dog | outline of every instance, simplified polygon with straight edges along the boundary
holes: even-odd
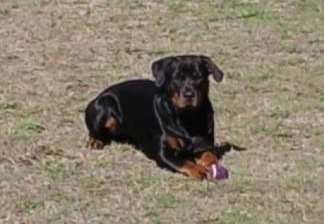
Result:
[[[112,141],[132,144],[157,163],[157,165],[199,180],[205,179],[208,175],[211,164],[215,163],[231,148],[238,150],[244,149],[227,143],[223,146],[215,146],[214,133],[214,111],[208,96],[209,92],[209,76],[211,75],[216,82],[221,82],[223,78],[223,72],[209,57],[202,55],[177,55],[162,58],[153,62],[151,68],[154,80],[142,79],[125,81],[108,87],[87,105],[85,112],[85,121],[89,134],[88,148],[95,149],[101,149]]]

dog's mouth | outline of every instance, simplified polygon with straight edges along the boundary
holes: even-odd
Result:
[[[181,103],[185,106],[183,107],[197,107],[198,103],[197,97],[193,98],[185,98],[183,99],[183,103]]]

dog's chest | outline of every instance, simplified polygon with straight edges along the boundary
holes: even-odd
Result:
[[[200,113],[184,113],[179,116],[179,120],[182,126],[183,126],[190,136],[197,136],[204,135],[205,132],[207,127],[206,120],[204,115]]]

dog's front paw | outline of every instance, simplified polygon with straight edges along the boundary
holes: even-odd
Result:
[[[91,149],[102,149],[104,148],[104,144],[101,140],[95,139],[91,137],[90,137],[86,145],[86,148]]]
[[[198,164],[193,163],[189,162],[186,162],[179,170],[180,172],[189,177],[193,179],[200,180],[202,180],[206,178],[210,171],[205,167]]]

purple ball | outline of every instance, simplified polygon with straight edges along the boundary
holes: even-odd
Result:
[[[219,180],[224,179],[228,179],[229,175],[229,171],[225,167],[220,165],[216,165],[217,167],[217,171],[216,178],[214,179]]]
[[[212,164],[210,168],[210,174],[208,178],[209,179],[215,181],[217,180],[228,179],[229,175],[229,171],[223,166],[219,164]]]

